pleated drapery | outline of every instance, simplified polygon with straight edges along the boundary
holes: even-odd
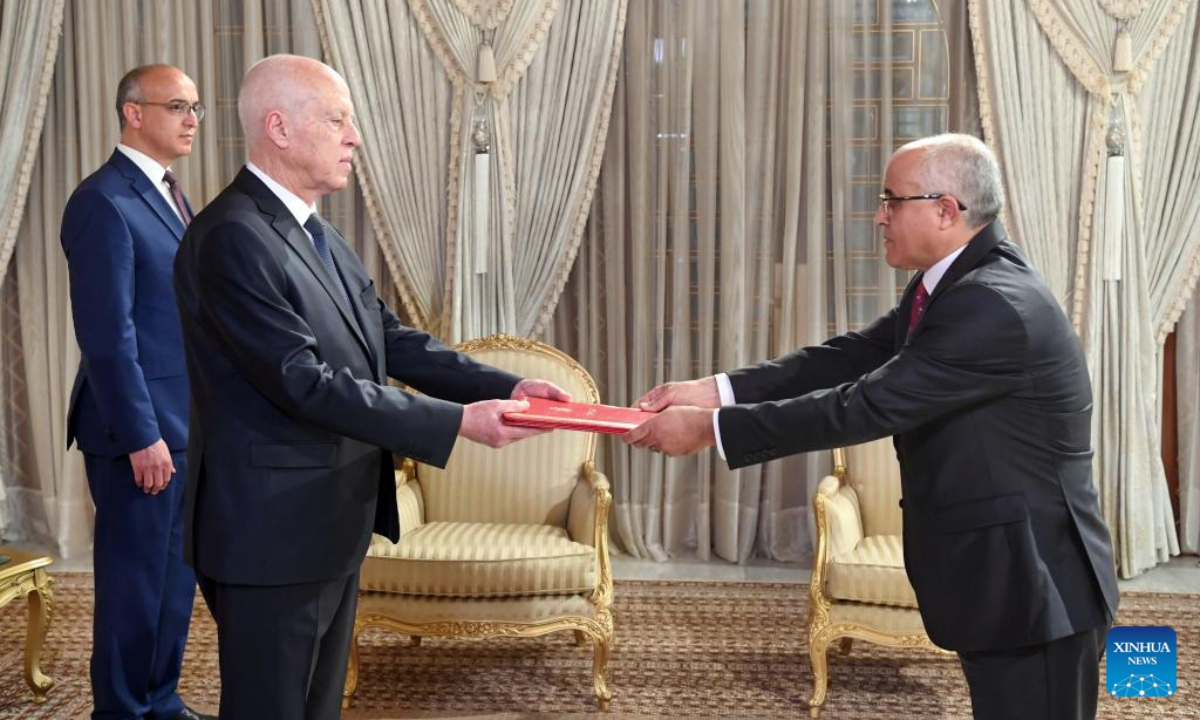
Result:
[[[382,244],[412,322],[452,342],[503,332],[525,336],[536,335],[548,320],[568,275],[586,221],[603,151],[628,0],[434,0],[329,2],[314,0],[328,56],[349,81],[364,136],[365,181],[373,218],[383,236]],[[490,142],[485,198],[478,198],[480,177],[472,170],[476,149],[471,132],[484,123]],[[494,56],[496,80],[479,77],[479,54],[485,42]],[[486,227],[475,227],[477,198],[486,208]]]
[[[1129,578],[1179,552],[1160,452],[1161,346],[1186,304],[1200,270],[1200,206],[1190,200],[1200,191],[1200,81],[1196,43],[1200,32],[1194,0],[1148,0],[1136,3],[1097,3],[1086,0],[1028,0],[1006,4],[971,0],[970,9],[985,137],[998,152],[1011,199],[1006,217],[1015,239],[1024,246],[1079,330],[1089,359],[1094,391],[1093,434],[1096,476],[1104,516],[1113,534],[1119,573]]]

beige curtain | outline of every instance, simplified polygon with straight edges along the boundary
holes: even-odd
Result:
[[[24,208],[37,141],[40,137],[50,80],[61,31],[63,0],[13,0],[0,5],[0,97],[0,168],[7,169],[0,177],[0,283],[2,283],[10,260],[18,226]],[[5,477],[10,474],[4,464],[0,462],[0,533],[9,525],[9,510],[5,488]],[[4,439],[0,439],[0,458],[7,456]]]
[[[235,99],[245,67],[267,54],[286,51],[321,57],[313,10],[308,0],[246,0],[239,2],[160,3],[154,0],[67,0],[61,49],[57,57],[41,141],[32,143],[35,157],[28,201],[15,240],[15,254],[2,289],[4,306],[0,316],[0,437],[4,438],[0,463],[14,516],[10,534],[50,542],[66,558],[90,547],[92,509],[80,453],[65,447],[65,421],[70,389],[79,359],[70,312],[66,268],[58,238],[62,209],[75,186],[108,158],[120,136],[113,106],[117,82],[127,69],[148,62],[166,62],[179,66],[196,80],[202,101],[209,107],[193,154],[174,166],[191,201],[198,210],[228,183],[245,159]],[[383,270],[359,192],[352,188],[323,200],[321,211],[354,242],[385,296],[393,287]]]
[[[777,355],[871,321],[894,304],[906,278],[885,266],[872,222],[882,169],[895,144],[947,129],[949,77],[966,78],[964,67],[949,62],[945,35],[934,2],[723,0],[705,3],[631,0],[624,52],[600,183],[583,243],[547,338],[575,356],[597,377],[606,403],[626,404],[657,383],[703,376]],[[803,560],[811,550],[809,501],[816,483],[827,470],[828,453],[813,453],[731,473],[714,452],[672,461],[607,440],[601,444],[601,461],[614,484],[614,524],[620,545],[634,555],[662,560],[685,554],[744,562],[755,555],[788,561]],[[963,101],[955,121],[970,125],[973,103]],[[950,2],[951,17],[965,23],[961,2]]]
[[[627,0],[434,0],[329,2],[314,0],[332,62],[348,79],[359,110],[372,216],[388,240],[383,245],[411,318],[452,342],[502,331],[529,336],[545,324],[559,296],[581,237],[602,155]],[[479,58],[486,42],[494,57],[495,81],[479,75]],[[478,155],[472,135],[482,122],[490,152]]]
[[[586,239],[553,329],[553,341],[568,348],[599,376],[607,403],[626,404],[657,383],[712,374],[804,342],[819,341],[824,331],[825,142],[826,4],[723,1],[702,3],[632,2],[627,20],[624,64],[601,181]],[[732,473],[713,453],[673,461],[608,442],[607,472],[614,483],[614,519],[621,546],[636,556],[664,560],[692,548],[703,559],[714,553],[733,562],[750,558],[757,541],[771,542],[776,557],[798,559],[807,545],[805,507],[807,463],[803,457]],[[759,517],[763,509],[773,515],[771,539],[759,538]]]
[[[2,278],[11,256],[15,236],[28,189],[36,144],[41,132],[52,71],[61,33],[63,0],[11,0],[0,5],[0,96],[0,167],[7,169],[0,177],[0,278]]]
[[[1120,575],[1131,577],[1179,552],[1160,455],[1159,399],[1162,342],[1180,314],[1200,268],[1200,208],[1186,200],[1200,191],[1199,80],[1196,75],[1197,10],[1195,0],[1154,0],[1116,5],[1079,0],[1027,0],[1007,6],[970,0],[983,121],[988,140],[998,149],[1011,197],[1008,216],[1015,238],[1027,249],[1076,324],[1088,353],[1096,401],[1093,434],[1097,452],[1096,475],[1103,513],[1113,533]],[[1115,66],[1118,46],[1129,47],[1130,67]]]
[[[1200,553],[1200,294],[1193,294],[1192,301],[1178,323],[1176,340],[1177,410],[1180,490],[1179,494],[1181,551],[1187,553]]]

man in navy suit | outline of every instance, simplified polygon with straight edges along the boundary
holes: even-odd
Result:
[[[1100,658],[1119,603],[1111,543],[1092,480],[1091,387],[1082,346],[1059,303],[997,220],[1004,201],[999,165],[990,150],[975,137],[950,134],[915,141],[899,149],[889,162],[875,222],[882,227],[888,265],[917,271],[899,306],[867,327],[756,365],[700,380],[660,385],[638,400],[645,409],[664,412],[626,435],[627,442],[677,456],[715,444],[733,469],[791,454],[893,437],[901,472],[905,567],[931,641],[960,655],[976,718],[1065,720],[1096,717]]]
[[[190,153],[203,112],[193,80],[175,67],[151,64],[130,70],[119,83],[116,101],[122,139],[108,161],[80,184],[65,207],[60,238],[68,262],[74,327],[82,358],[70,400],[67,438],[81,449],[96,510],[94,548],[95,590],[94,632],[91,672],[95,718],[199,718],[176,693],[195,593],[195,575],[183,560],[183,509],[189,405],[182,339],[172,285],[174,255],[193,212],[169,166]]]

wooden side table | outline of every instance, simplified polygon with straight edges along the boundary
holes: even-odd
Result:
[[[25,678],[34,694],[34,701],[40,703],[45,701],[47,692],[53,687],[54,681],[41,672],[39,665],[41,650],[50,623],[53,605],[51,586],[54,578],[44,569],[53,562],[51,557],[0,546],[0,555],[7,557],[8,561],[0,565],[0,607],[4,607],[16,598],[28,596],[28,617],[25,650]]]

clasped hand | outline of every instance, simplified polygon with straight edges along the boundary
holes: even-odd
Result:
[[[135,484],[147,494],[155,495],[164,490],[176,471],[173,462],[170,451],[164,440],[160,439],[150,446],[131,453],[129,457],[133,472]]]

